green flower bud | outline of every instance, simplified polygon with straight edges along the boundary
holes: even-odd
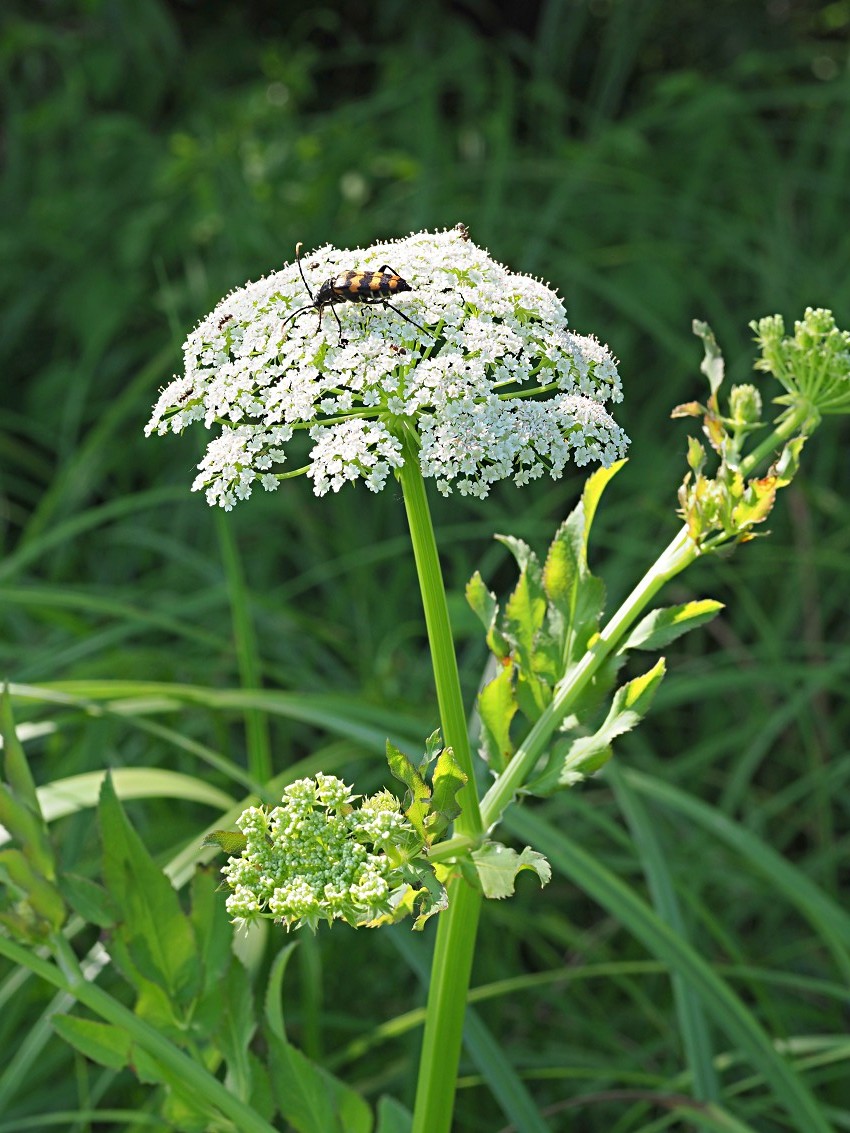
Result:
[[[751,383],[732,387],[730,394],[730,411],[733,425],[738,427],[757,424],[761,421],[762,405],[761,394]]]

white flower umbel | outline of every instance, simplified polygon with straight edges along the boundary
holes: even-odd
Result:
[[[205,490],[209,502],[229,509],[259,484],[270,491],[285,477],[306,471],[318,496],[359,478],[377,492],[403,461],[400,439],[407,428],[419,435],[422,474],[435,478],[439,490],[486,497],[493,482],[510,477],[519,485],[547,473],[557,479],[567,461],[611,463],[623,455],[629,440],[603,406],[622,397],[616,364],[606,346],[568,330],[564,308],[554,291],[538,280],[511,272],[470,241],[464,227],[442,232],[425,232],[363,249],[340,250],[327,246],[303,257],[302,266],[314,296],[307,295],[296,263],[230,294],[191,334],[184,345],[185,375],[168,385],[157,402],[146,433],[180,432],[197,419],[219,432],[208,447],[193,488]],[[338,302],[321,316],[310,307],[284,325],[287,316],[311,301],[322,284],[353,270],[376,271],[386,264],[403,277],[412,290],[389,297],[391,305]],[[307,467],[285,473],[286,447],[297,430],[307,430],[314,444]]]

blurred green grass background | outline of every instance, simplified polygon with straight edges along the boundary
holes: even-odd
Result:
[[[850,326],[850,3],[546,0],[535,3],[255,3],[72,0],[4,4],[0,40],[4,120],[0,223],[3,376],[0,382],[0,672],[19,685],[126,678],[225,689],[247,683],[304,694],[339,693],[378,712],[400,708],[428,733],[437,719],[399,492],[314,500],[304,480],[255,497],[224,520],[188,491],[201,437],[142,439],[151,402],[179,365],[184,335],[227,291],[290,260],[295,243],[348,246],[463,221],[497,259],[556,284],[576,330],[597,334],[620,358],[626,396],[617,416],[633,439],[631,462],[609,491],[596,523],[594,564],[616,602],[675,530],[675,489],[684,469],[685,426],[667,419],[675,403],[703,395],[692,317],[712,323],[734,380],[750,380],[750,319],[778,311],[790,322],[808,305],[832,307],[840,326]],[[685,788],[764,838],[833,897],[847,880],[850,548],[848,425],[833,420],[809,447],[803,475],[771,519],[772,536],[694,570],[667,597],[716,595],[729,605],[719,623],[670,650],[672,672],[648,723],[619,747],[619,761]],[[573,1094],[676,1073],[680,1059],[663,975],[569,984],[564,1012],[553,1012],[549,991],[497,998],[480,1009],[529,1078],[542,1108]],[[826,943],[708,833],[667,815],[659,827],[699,948],[716,963],[835,980]],[[384,937],[338,931],[299,950],[295,1035],[313,1055],[332,1052],[345,1070],[344,1042],[419,1000]],[[645,951],[564,880],[488,909],[475,982],[565,965],[645,959]],[[475,565],[497,590],[512,577],[493,531],[517,533],[542,548],[581,490],[581,477],[496,492],[486,504],[434,499],[470,704],[485,654],[460,594]],[[80,698],[59,709],[36,696],[15,701],[39,782],[105,767],[169,767],[225,785],[227,779],[119,712],[91,712]],[[642,873],[612,789],[602,781],[549,805],[547,812],[639,889]],[[778,1035],[846,1030],[847,999],[752,977],[742,993]],[[0,1110],[23,1122],[50,1080],[52,1105],[81,1105],[75,1060],[54,1039],[0,1076]],[[267,733],[258,718],[195,706],[163,719],[241,766]],[[193,841],[212,815],[199,805],[149,801],[131,810],[150,846],[164,855]],[[380,1047],[354,1066],[356,1083],[410,1097],[416,1034],[400,1047]],[[321,725],[273,717],[268,750],[276,774],[330,741]],[[379,751],[346,739],[330,743],[326,758],[366,791],[385,778]],[[97,849],[89,811],[56,824],[67,866],[90,872]],[[646,1106],[601,1100],[584,1113],[582,1129],[649,1129]],[[11,1051],[48,1001],[38,989],[10,997],[0,1040]],[[506,1119],[473,1080],[461,1094],[459,1128],[493,1130]],[[131,1082],[102,1075],[88,1083],[94,1101],[143,1099]],[[850,1108],[844,1062],[817,1072],[829,1105]],[[769,1111],[756,1113],[755,1128],[780,1128]]]

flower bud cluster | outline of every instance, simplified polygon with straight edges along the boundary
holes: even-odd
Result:
[[[545,474],[560,477],[567,461],[612,463],[623,455],[629,440],[603,406],[623,397],[615,359],[598,340],[571,332],[559,297],[540,281],[510,272],[471,242],[462,226],[445,232],[423,233],[363,249],[339,250],[327,245],[304,257],[301,265],[313,294],[307,295],[296,263],[231,293],[191,333],[184,346],[185,374],[166,387],[155,408],[146,433],[180,432],[195,420],[219,432],[208,446],[193,487],[206,492],[208,502],[228,509],[259,485],[271,491],[291,472],[280,472],[297,431],[307,432],[313,444],[306,470],[318,496],[361,478],[375,492],[403,462],[401,438],[406,429],[420,438],[422,473],[435,479],[438,489],[485,497],[495,481],[511,477],[519,485]],[[322,284],[332,285],[350,271],[376,271],[385,265],[400,273],[411,290],[390,294],[391,304],[336,301],[320,315],[308,306]],[[287,322],[287,317],[306,304],[308,308]]]
[[[239,857],[231,856],[222,870],[231,891],[225,903],[233,920],[246,923],[265,916],[290,928],[305,924],[314,929],[320,920],[343,919],[353,925],[364,924],[390,912],[392,893],[404,884],[386,850],[403,844],[409,846],[414,833],[394,796],[387,791],[364,801],[359,808],[353,805],[357,798],[341,779],[319,773],[315,779],[304,778],[286,786],[280,806],[248,808],[236,822],[247,842]]]
[[[803,319],[795,322],[793,335],[786,335],[784,321],[780,315],[766,317],[750,324],[763,355],[755,364],[756,369],[771,372],[788,392],[780,401],[791,406],[801,400],[807,402],[815,415],[850,413],[850,332],[838,329],[831,310],[807,308]]]

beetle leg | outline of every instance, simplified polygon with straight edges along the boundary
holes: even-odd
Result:
[[[347,339],[344,339],[342,327],[339,317],[333,305],[332,304],[328,304],[337,322],[339,331],[339,345],[347,345]]]

